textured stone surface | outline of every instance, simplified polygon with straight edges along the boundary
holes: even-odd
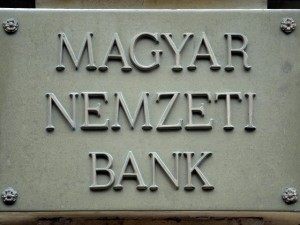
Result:
[[[1,10],[0,21],[13,17],[19,20],[19,31],[9,36],[2,28],[0,38],[3,49],[0,53],[1,72],[0,83],[0,191],[10,186],[19,192],[19,198],[15,205],[8,207],[1,203],[0,211],[83,210],[254,210],[299,211],[300,204],[287,205],[281,200],[282,189],[289,185],[299,189],[300,104],[299,29],[287,36],[280,30],[280,23],[283,17],[291,17],[300,22],[299,11],[245,10],[160,10],[152,11],[130,10],[77,10],[73,11],[67,10]],[[140,130],[142,120],[137,121],[136,129],[131,130],[122,116],[122,131],[84,132],[78,128],[73,132],[58,113],[54,114],[56,129],[52,134],[45,131],[47,102],[45,92],[54,92],[69,111],[70,101],[68,94],[73,91],[106,91],[110,93],[108,105],[104,107],[102,119],[113,116],[114,91],[123,91],[131,110],[136,106],[138,94],[142,91],[156,92],[169,90],[182,92],[189,91],[254,91],[257,95],[255,102],[255,123],[258,129],[250,134],[244,131],[247,115],[246,99],[241,103],[232,100],[232,116],[235,130],[230,133],[223,130],[225,119],[225,102],[208,104],[206,118],[214,118],[214,129],[204,132],[158,132],[154,129],[148,132]],[[187,72],[186,67],[182,73],[174,73],[171,69],[174,59],[167,45],[161,41],[160,47],[165,54],[160,68],[147,74],[135,70],[126,74],[120,71],[120,63],[110,63],[107,73],[89,72],[82,65],[77,72],[66,57],[66,71],[59,73],[54,69],[58,62],[59,32],[66,32],[77,52],[87,31],[94,33],[93,42],[96,63],[100,65],[113,33],[118,32],[127,52],[132,36],[140,32],[173,32],[176,42],[180,40],[183,32],[194,32],[196,37],[205,31],[222,66],[221,71],[211,72],[208,62],[199,63],[196,72]],[[91,151],[108,151],[115,159],[114,169],[118,176],[126,154],[129,150],[133,151],[148,186],[151,181],[151,166],[148,152],[157,151],[171,169],[173,164],[171,153],[175,150],[196,152],[196,158],[204,150],[213,152],[213,156],[201,167],[216,189],[208,193],[201,190],[201,184],[195,176],[193,181],[197,189],[189,193],[182,189],[186,181],[185,160],[181,161],[180,189],[176,191],[162,174],[158,176],[159,192],[137,191],[135,182],[125,182],[123,191],[90,192],[91,179],[91,160],[87,154]],[[252,69],[246,73],[239,57],[234,57],[235,70],[230,73],[223,71],[226,60],[226,32],[244,33],[250,39],[247,51]],[[186,99],[182,96],[170,120],[175,121],[181,116],[186,123]],[[144,60],[151,60],[149,53],[154,43],[145,42],[138,49]],[[153,121],[157,122],[162,111],[162,106],[155,103],[155,94],[149,100],[153,106]],[[78,100],[77,114],[78,124],[83,123],[83,102],[81,96]],[[194,45],[190,44],[185,51],[182,65],[188,65]],[[88,62],[84,56],[83,65]]]
[[[240,1],[232,0],[213,0],[215,1],[207,0],[36,0],[36,7],[39,8],[92,8],[90,9],[101,8],[103,9],[108,8],[116,8],[120,9],[125,8],[145,8],[143,9],[152,8],[166,8],[170,9],[179,8],[183,8],[187,9],[189,8],[193,9],[210,8],[215,8],[217,9],[222,8],[227,9],[234,8],[238,9],[249,8],[267,8],[267,0],[238,0]]]
[[[145,224],[154,225],[211,225],[262,225],[299,225],[300,215],[299,213],[275,212],[245,212],[241,211],[237,212],[129,212],[123,211],[121,212],[113,212],[109,213],[105,212],[48,212],[14,213],[0,213],[0,224],[3,225],[141,225]]]

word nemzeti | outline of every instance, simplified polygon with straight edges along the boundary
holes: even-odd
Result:
[[[89,63],[86,67],[87,70],[96,70],[97,68],[94,61],[92,42],[92,33],[88,32],[85,36],[85,38],[79,52],[78,56],[76,56],[72,47],[65,33],[59,33],[60,42],[59,65],[55,68],[59,71],[63,71],[65,67],[63,63],[63,50],[66,49],[77,70],[84,53],[85,49],[87,52]],[[132,40],[129,49],[129,57],[133,66],[139,70],[144,71],[150,71],[159,67],[160,63],[160,55],[164,52],[161,50],[152,50],[151,52],[153,56],[153,62],[147,65],[140,60],[136,55],[136,46],[140,40],[147,39],[151,41],[155,44],[160,44],[159,35],[156,33],[151,33],[145,32],[136,35]],[[226,33],[225,36],[227,40],[227,65],[223,68],[227,71],[235,70],[232,64],[232,55],[240,55],[243,59],[243,66],[245,70],[250,70],[251,68],[247,61],[248,57],[246,50],[248,40],[246,36],[242,34],[232,33]],[[210,61],[210,70],[217,70],[221,69],[221,65],[219,64],[212,48],[209,40],[205,32],[202,32],[199,42],[195,44],[194,54],[191,58],[191,62],[187,67],[188,70],[194,70],[197,68],[195,64],[198,60],[206,60]],[[114,33],[112,39],[102,63],[98,68],[101,71],[106,71],[108,68],[107,61],[118,61],[122,63],[121,70],[127,72],[132,70],[132,68],[129,64],[121,41],[119,37],[118,33]],[[172,67],[172,71],[182,71],[183,67],[181,65],[181,54],[188,42],[194,35],[193,33],[184,33],[182,42],[180,43],[179,47],[174,43],[171,33],[162,33],[161,36],[174,54],[175,63]],[[240,48],[233,48],[232,43],[234,41],[239,41],[243,43]]]
[[[149,187],[145,183],[137,162],[132,152],[130,150],[127,155],[123,165],[118,179],[116,179],[115,174],[112,169],[113,161],[113,157],[109,153],[103,152],[91,152],[89,153],[92,159],[92,184],[89,188],[93,191],[109,189],[113,185],[113,190],[122,190],[123,186],[122,184],[123,180],[136,180],[137,184],[136,188],[139,190],[145,190]],[[156,152],[150,152],[149,155],[151,157],[152,171],[152,182],[149,188],[151,191],[155,191],[158,189],[158,185],[156,183],[156,167],[160,167],[175,188],[179,190],[179,160],[182,154],[182,152],[173,152],[174,162],[174,176],[169,169],[160,157]],[[213,190],[214,186],[211,185],[208,180],[200,169],[200,167],[204,160],[213,154],[210,152],[201,152],[201,156],[195,164],[192,163],[192,159],[194,155],[194,152],[183,152],[186,159],[187,169],[187,182],[183,189],[188,190],[193,190],[196,188],[192,183],[192,176],[193,174],[197,175],[202,183],[202,190]],[[103,167],[97,167],[97,161],[101,159],[107,160],[107,164]],[[103,178],[103,176],[107,176],[109,180],[106,184],[101,183],[101,178],[97,179],[99,176]],[[127,171],[129,167],[133,168],[131,172]],[[114,185],[115,179],[116,183]]]
[[[114,116],[114,122],[111,126],[111,130],[118,130],[122,127],[119,123],[119,117],[121,109],[126,117],[132,129],[134,129],[138,117],[143,111],[144,123],[142,126],[142,130],[150,130],[153,128],[150,121],[149,105],[148,100],[149,92],[142,92],[138,101],[136,110],[133,116],[130,112],[122,92],[116,92],[115,95],[116,105]],[[101,106],[100,102],[97,106],[92,107],[90,104],[90,100],[96,98],[105,102],[108,103],[108,96],[107,92],[81,92],[84,100],[84,122],[81,127],[82,130],[107,130],[109,126],[109,118],[103,123],[90,123],[90,115],[102,116],[100,112]],[[212,119],[205,123],[194,123],[193,120],[194,114],[204,117],[204,103],[197,107],[193,103],[194,98],[205,98],[210,103],[213,98],[211,92],[188,92],[185,93],[188,103],[188,123],[184,126],[186,130],[209,130],[213,128]],[[53,131],[55,128],[52,122],[52,114],[53,106],[56,106],[57,109],[73,129],[76,130],[76,121],[75,117],[76,105],[76,98],[79,94],[74,92],[70,94],[72,105],[72,118],[68,113],[54,93],[47,93],[46,96],[48,100],[47,121],[46,131]],[[172,111],[175,102],[180,94],[179,92],[158,92],[156,95],[156,101],[158,104],[161,99],[170,99],[156,126],[156,130],[180,130],[183,126],[183,119],[178,119],[178,122],[174,124],[167,124],[165,122]],[[229,131],[234,129],[234,127],[231,123],[231,100],[236,99],[240,102],[242,101],[242,96],[241,92],[219,92],[214,94],[214,98],[215,102],[223,98],[226,104],[226,111],[227,123],[224,127],[224,129]],[[244,94],[248,101],[248,123],[245,127],[245,130],[249,131],[253,131],[256,129],[253,123],[253,101],[256,93],[248,92]]]

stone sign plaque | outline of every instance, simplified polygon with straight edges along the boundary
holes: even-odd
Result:
[[[14,10],[2,9],[0,15],[3,26],[0,36],[1,44],[0,111],[0,186],[2,193],[1,211],[136,210],[249,210],[272,211],[299,211],[300,205],[297,201],[297,192],[300,188],[300,116],[300,36],[296,26],[300,21],[300,10],[72,10]]]

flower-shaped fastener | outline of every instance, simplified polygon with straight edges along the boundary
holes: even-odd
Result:
[[[296,26],[296,22],[291,18],[283,18],[283,20],[281,22],[281,26],[280,26],[282,31],[287,34],[289,34],[295,30]]]
[[[1,196],[3,201],[6,205],[11,205],[15,203],[17,199],[18,195],[17,191],[16,191],[11,187],[6,188],[4,191],[3,191]]]
[[[5,31],[9,34],[15,33],[18,30],[19,24],[17,20],[13,18],[11,18],[7,19],[7,20],[3,22],[3,27]]]
[[[283,192],[282,197],[283,201],[287,204],[292,204],[296,202],[297,202],[298,197],[297,194],[297,190],[295,188],[291,187],[287,188],[285,188]]]

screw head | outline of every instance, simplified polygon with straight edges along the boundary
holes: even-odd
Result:
[[[11,205],[15,203],[17,199],[18,195],[17,191],[16,191],[11,187],[9,187],[5,189],[2,193],[1,198],[2,196],[2,201],[7,205]]]
[[[296,189],[292,187],[287,187],[289,188],[285,188],[283,192],[282,197],[283,201],[287,204],[292,204],[296,203],[298,198],[297,191]]]
[[[7,19],[6,21],[4,21],[2,25],[3,25],[3,29],[7,32],[5,33],[12,34],[14,33],[18,30],[19,24],[17,20],[13,18],[11,18]]]
[[[294,31],[296,27],[296,22],[292,19],[294,18],[283,18],[281,22],[281,26],[280,27],[283,32],[287,34],[289,34]]]

